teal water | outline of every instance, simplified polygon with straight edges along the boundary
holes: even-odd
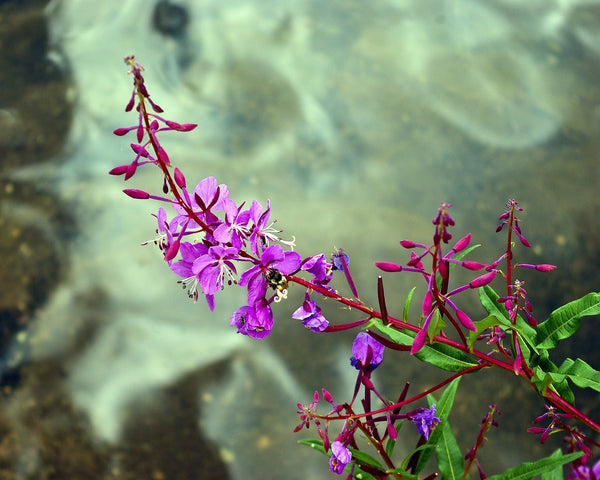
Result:
[[[243,293],[230,291],[217,298],[218,310],[212,315],[203,303],[191,304],[152,248],[138,245],[154,236],[153,206],[123,198],[120,180],[106,176],[108,169],[129,159],[128,143],[109,134],[114,128],[137,121],[121,113],[131,91],[122,56],[132,53],[146,66],[149,91],[171,120],[199,123],[196,132],[165,137],[164,144],[191,184],[210,174],[228,185],[236,201],[272,199],[272,215],[303,255],[331,251],[335,244],[349,253],[362,300],[376,302],[373,260],[401,261],[400,238],[429,242],[432,218],[441,200],[453,203],[457,238],[472,230],[484,258],[498,256],[504,240],[493,233],[507,198],[516,197],[524,208],[523,231],[535,246],[522,261],[558,264],[560,274],[526,274],[527,287],[541,319],[556,305],[597,287],[599,91],[596,81],[600,4],[587,1],[486,1],[452,0],[364,2],[343,0],[326,2],[230,1],[179,2],[190,12],[187,29],[174,36],[160,35],[152,25],[152,7],[139,0],[88,2],[74,0],[51,3],[47,11],[53,55],[68,66],[73,121],[66,145],[54,163],[16,171],[13,176],[28,179],[44,177],[79,226],[69,254],[69,271],[31,324],[33,363],[58,365],[60,375],[48,376],[47,391],[60,392],[84,422],[83,432],[110,459],[99,463],[117,479],[137,475],[172,478],[221,478],[225,469],[232,479],[329,478],[324,458],[295,446],[295,401],[307,402],[315,389],[325,386],[341,399],[351,395],[352,373],[347,365],[351,337],[316,336],[288,320],[303,292],[296,292],[275,311],[279,319],[271,339],[260,343],[236,336],[228,324],[229,315],[243,300]],[[500,376],[482,384],[468,378],[453,423],[464,451],[470,449],[488,402],[499,402],[502,429],[492,435],[486,459],[490,474],[544,452],[521,433],[541,410],[541,402],[521,392],[513,379]],[[409,378],[414,388],[430,386],[437,373],[387,352],[388,373],[381,369],[380,380],[390,395]],[[400,309],[412,278],[386,278],[390,308]],[[136,176],[131,187],[160,190],[160,178],[151,171]],[[346,313],[329,304],[325,309],[332,320],[345,318]],[[589,349],[593,365],[593,343],[581,336],[576,352]],[[24,386],[20,395],[36,399],[40,391]],[[39,455],[38,468],[55,460]]]

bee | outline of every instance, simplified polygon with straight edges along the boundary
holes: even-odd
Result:
[[[276,291],[276,297],[273,301],[278,302],[283,298],[287,298],[287,293],[288,283],[286,278],[278,270],[274,269],[269,269],[265,275],[268,285]]]

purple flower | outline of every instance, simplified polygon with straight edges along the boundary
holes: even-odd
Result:
[[[315,332],[321,332],[328,326],[328,322],[325,317],[321,313],[321,308],[316,305],[314,301],[310,300],[307,296],[303,304],[292,314],[292,318],[299,320],[302,320],[303,325],[307,328]]]
[[[341,441],[334,441],[331,445],[332,455],[329,462],[329,467],[330,471],[336,474],[341,474],[348,463],[350,463],[352,459],[352,455],[349,449],[344,446]]]
[[[175,219],[169,223],[165,209],[160,206],[156,215],[158,226],[156,230],[157,235],[154,241],[158,246],[160,250],[164,253],[168,251],[174,241],[174,236],[177,232],[178,224]],[[143,244],[149,243],[148,241]]]
[[[262,206],[257,200],[253,200],[250,210],[250,214],[254,224],[251,230],[250,240],[252,252],[257,255],[260,254],[259,250],[263,250],[265,247],[269,246],[269,242],[279,241],[279,238],[276,234],[281,232],[273,228],[274,222],[269,223],[270,209],[270,200],[267,201],[267,208],[263,210]]]
[[[233,200],[226,198],[223,202],[223,207],[225,214],[225,221],[218,226],[213,233],[214,238],[220,243],[225,244],[230,243],[239,251],[243,245],[249,233],[248,224],[250,220],[250,210],[241,211],[242,205],[238,208]]]
[[[220,221],[211,210],[222,210],[225,199],[230,195],[227,186],[223,184],[217,186],[217,181],[215,177],[207,177],[200,182],[195,188],[191,196],[186,189],[181,189],[186,202],[201,220],[208,224],[213,224]],[[181,205],[174,203],[173,207],[179,214],[174,218],[181,224],[189,223],[189,228],[198,228],[199,226],[190,216]]]
[[[240,308],[233,313],[230,319],[230,325],[236,327],[239,334],[240,333],[255,338],[263,338],[269,335],[272,329],[274,322],[273,312],[265,299],[261,299],[253,306],[246,305]]]
[[[319,254],[305,259],[302,265],[301,269],[307,271],[313,275],[314,282],[319,284],[323,283],[327,283],[333,278],[333,265],[326,260],[324,254]]]
[[[352,348],[352,353],[353,355],[350,360],[352,365],[357,369],[366,368],[374,369],[383,361],[384,346],[365,332],[360,332],[355,339]]]
[[[591,468],[585,465],[580,465],[572,470],[572,474],[567,478],[574,480],[600,480],[600,460],[594,464],[595,465]]]
[[[239,281],[240,286],[248,286],[248,304],[253,305],[260,299],[265,297],[268,285],[274,285],[266,279],[268,274],[270,279],[274,275],[270,272],[278,272],[281,276],[293,273],[298,270],[301,264],[301,257],[297,252],[289,251],[284,251],[280,245],[275,244],[266,248],[261,255],[260,262],[241,274]]]
[[[213,246],[209,248],[207,253],[195,259],[192,266],[192,271],[198,279],[203,293],[207,295],[212,295],[224,287],[225,280],[230,284],[235,282],[235,274],[237,273],[232,261],[238,259],[237,255],[238,249],[231,247]]]
[[[432,404],[431,408],[427,409],[423,408],[418,411],[410,416],[418,431],[427,441],[430,433],[441,420],[435,416],[436,405]]]
[[[340,249],[332,253],[333,270],[338,270],[344,273],[344,264],[348,265],[350,262],[349,256]]]

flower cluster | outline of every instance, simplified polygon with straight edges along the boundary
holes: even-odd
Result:
[[[124,60],[132,69],[134,89],[125,111],[137,110],[139,122],[133,126],[115,129],[114,133],[120,137],[135,130],[137,142],[130,145],[135,157],[130,163],[113,168],[110,173],[114,175],[124,175],[125,180],[130,179],[141,165],[154,164],[164,172],[163,196],[157,196],[138,189],[124,189],[125,194],[137,199],[151,199],[166,203],[172,208],[172,216],[161,206],[157,212],[157,236],[155,240],[171,270],[181,278],[180,282],[194,301],[198,300],[200,293],[204,295],[211,311],[215,308],[215,294],[230,284],[247,288],[247,304],[237,309],[230,318],[230,323],[239,333],[261,339],[270,333],[274,320],[271,304],[287,297],[289,276],[302,270],[312,275],[311,282],[326,289],[336,267],[321,254],[302,259],[299,253],[294,251],[294,239],[287,241],[280,238],[270,219],[271,206],[268,200],[265,208],[258,200],[253,200],[248,208],[244,203],[239,205],[230,197],[228,187],[210,176],[200,181],[192,190],[188,190],[185,175],[177,168],[172,169],[170,160],[159,140],[159,133],[169,131],[189,132],[195,128],[196,124],[182,124],[168,120],[161,116],[162,108],[152,101],[144,83],[143,68],[132,56]],[[305,327],[316,332],[323,331],[329,324],[307,289],[303,305],[295,311],[292,317],[302,321]],[[154,113],[147,110],[148,102]]]
[[[520,267],[549,273],[554,265],[513,263],[514,235],[525,248],[531,245],[522,233],[517,214],[523,211],[514,199],[508,200],[496,232],[507,229],[506,251],[491,264],[463,259],[472,250],[470,233],[452,244],[450,229],[455,223],[450,214],[451,204],[442,202],[433,223],[435,229],[431,246],[404,239],[399,244],[410,251],[410,259],[403,265],[386,261],[375,263],[382,272],[411,272],[427,284],[416,321],[409,321],[409,309],[414,290],[409,293],[401,320],[388,314],[382,276],[376,281],[379,311],[362,302],[350,272],[348,255],[337,247],[328,260],[323,253],[303,258],[295,249],[295,239],[283,240],[270,217],[270,200],[263,206],[257,199],[239,204],[231,198],[228,187],[210,175],[188,190],[186,178],[171,162],[159,139],[165,131],[191,132],[198,125],[171,121],[161,116],[163,109],[151,100],[142,75],[143,69],[132,56],[125,59],[133,78],[134,89],[125,110],[138,112],[138,124],[113,131],[119,137],[135,131],[136,142],[130,144],[134,160],[112,169],[110,173],[130,180],[141,166],[154,165],[162,172],[162,196],[137,189],[124,189],[125,194],[136,199],[151,199],[162,203],[155,215],[157,223],[155,241],[165,262],[194,301],[202,294],[211,310],[215,309],[215,295],[229,285],[244,288],[246,300],[230,317],[230,323],[239,333],[256,338],[268,336],[274,325],[273,305],[287,298],[291,283],[305,288],[304,299],[290,316],[312,332],[345,330],[367,325],[355,338],[349,364],[356,369],[356,381],[351,399],[338,404],[326,389],[321,389],[322,397],[330,406],[326,415],[317,412],[320,395],[316,391],[309,405],[297,404],[300,422],[295,431],[314,425],[321,440],[309,441],[311,446],[321,448],[329,457],[329,470],[337,475],[347,471],[350,479],[367,474],[373,478],[401,478],[405,473],[417,479],[433,448],[439,448],[442,437],[449,444],[455,442],[446,422],[461,376],[493,366],[512,372],[526,381],[552,403],[529,431],[540,436],[541,443],[558,430],[567,433],[571,479],[600,480],[600,462],[588,467],[591,450],[586,444],[600,445],[564,421],[575,418],[600,433],[600,426],[557,393],[565,390],[566,379],[597,389],[598,372],[584,362],[557,367],[548,358],[546,350],[576,331],[579,316],[593,314],[600,303],[600,293],[570,303],[568,322],[561,320],[560,311],[538,326],[522,280],[513,279],[513,270]],[[408,381],[395,401],[388,400],[374,387],[373,372],[382,363],[385,349],[409,352],[439,368],[453,372],[451,377],[408,399]],[[455,476],[455,467],[467,460],[463,478],[475,461],[481,477],[485,477],[476,457],[487,432],[496,423],[497,405],[491,404],[474,446],[464,457],[457,448],[443,451],[451,457],[452,472],[439,462],[442,476]],[[314,296],[327,297],[366,316],[358,320],[330,326]],[[412,422],[419,436],[413,451],[398,468],[392,455],[402,421]],[[458,294],[478,289],[482,305],[489,315],[477,323],[459,306]],[[455,266],[481,274],[460,286],[451,287],[450,272]],[[353,297],[341,296],[330,284],[336,271],[343,273]],[[381,463],[360,451],[359,440],[364,438],[379,454]],[[497,277],[504,277],[506,293],[498,296],[489,284]],[[485,354],[474,343],[484,340],[494,348]],[[329,435],[332,421],[343,423],[338,435]],[[440,400],[428,396],[446,385]],[[415,406],[427,395],[430,408]],[[446,334],[446,320],[456,329],[453,335]],[[407,405],[413,405],[408,413],[400,411]],[[441,408],[436,417],[436,402]],[[547,426],[536,426],[546,420]]]

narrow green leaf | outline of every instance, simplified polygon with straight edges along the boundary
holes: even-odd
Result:
[[[446,345],[436,343],[432,344],[426,343],[420,351],[414,355],[422,361],[430,363],[444,370],[456,372],[477,365],[477,362],[462,351]],[[401,345],[412,345],[416,333],[406,330],[399,330],[391,326],[383,325],[381,321],[377,321],[372,324],[376,328],[382,333],[388,336],[394,342]]]
[[[310,439],[302,439],[297,441],[297,443],[307,446],[323,454],[327,454],[326,453],[323,447],[323,443],[322,440]]]
[[[404,322],[406,323],[408,322],[409,310],[412,299],[413,296],[416,289],[416,287],[413,287],[410,291],[404,304],[403,311],[403,315],[402,317]]]
[[[537,475],[541,475],[555,470],[557,466],[563,465],[572,461],[582,456],[584,452],[575,452],[570,454],[560,456],[552,455],[534,462],[523,463],[515,468],[509,469],[501,474],[491,476],[486,480],[529,480]]]
[[[389,458],[390,457],[394,454],[393,453],[396,443],[396,441],[390,437],[389,437],[387,443],[386,441],[385,450],[385,451]]]
[[[360,450],[358,450],[348,446],[348,448],[352,454],[352,458],[356,461],[358,465],[364,464],[376,467],[382,470],[386,470],[380,462],[370,455]]]
[[[589,293],[583,297],[568,303],[560,307],[552,312],[547,320],[538,325],[537,329],[536,342],[537,347],[547,349],[554,348],[560,340],[566,339],[575,333],[579,327],[581,316],[600,315],[600,293]]]
[[[442,475],[442,480],[454,480],[461,479],[464,472],[464,465],[463,456],[456,440],[452,432],[448,421],[445,421],[442,426],[442,432],[440,440],[436,446],[435,450],[439,469]]]

